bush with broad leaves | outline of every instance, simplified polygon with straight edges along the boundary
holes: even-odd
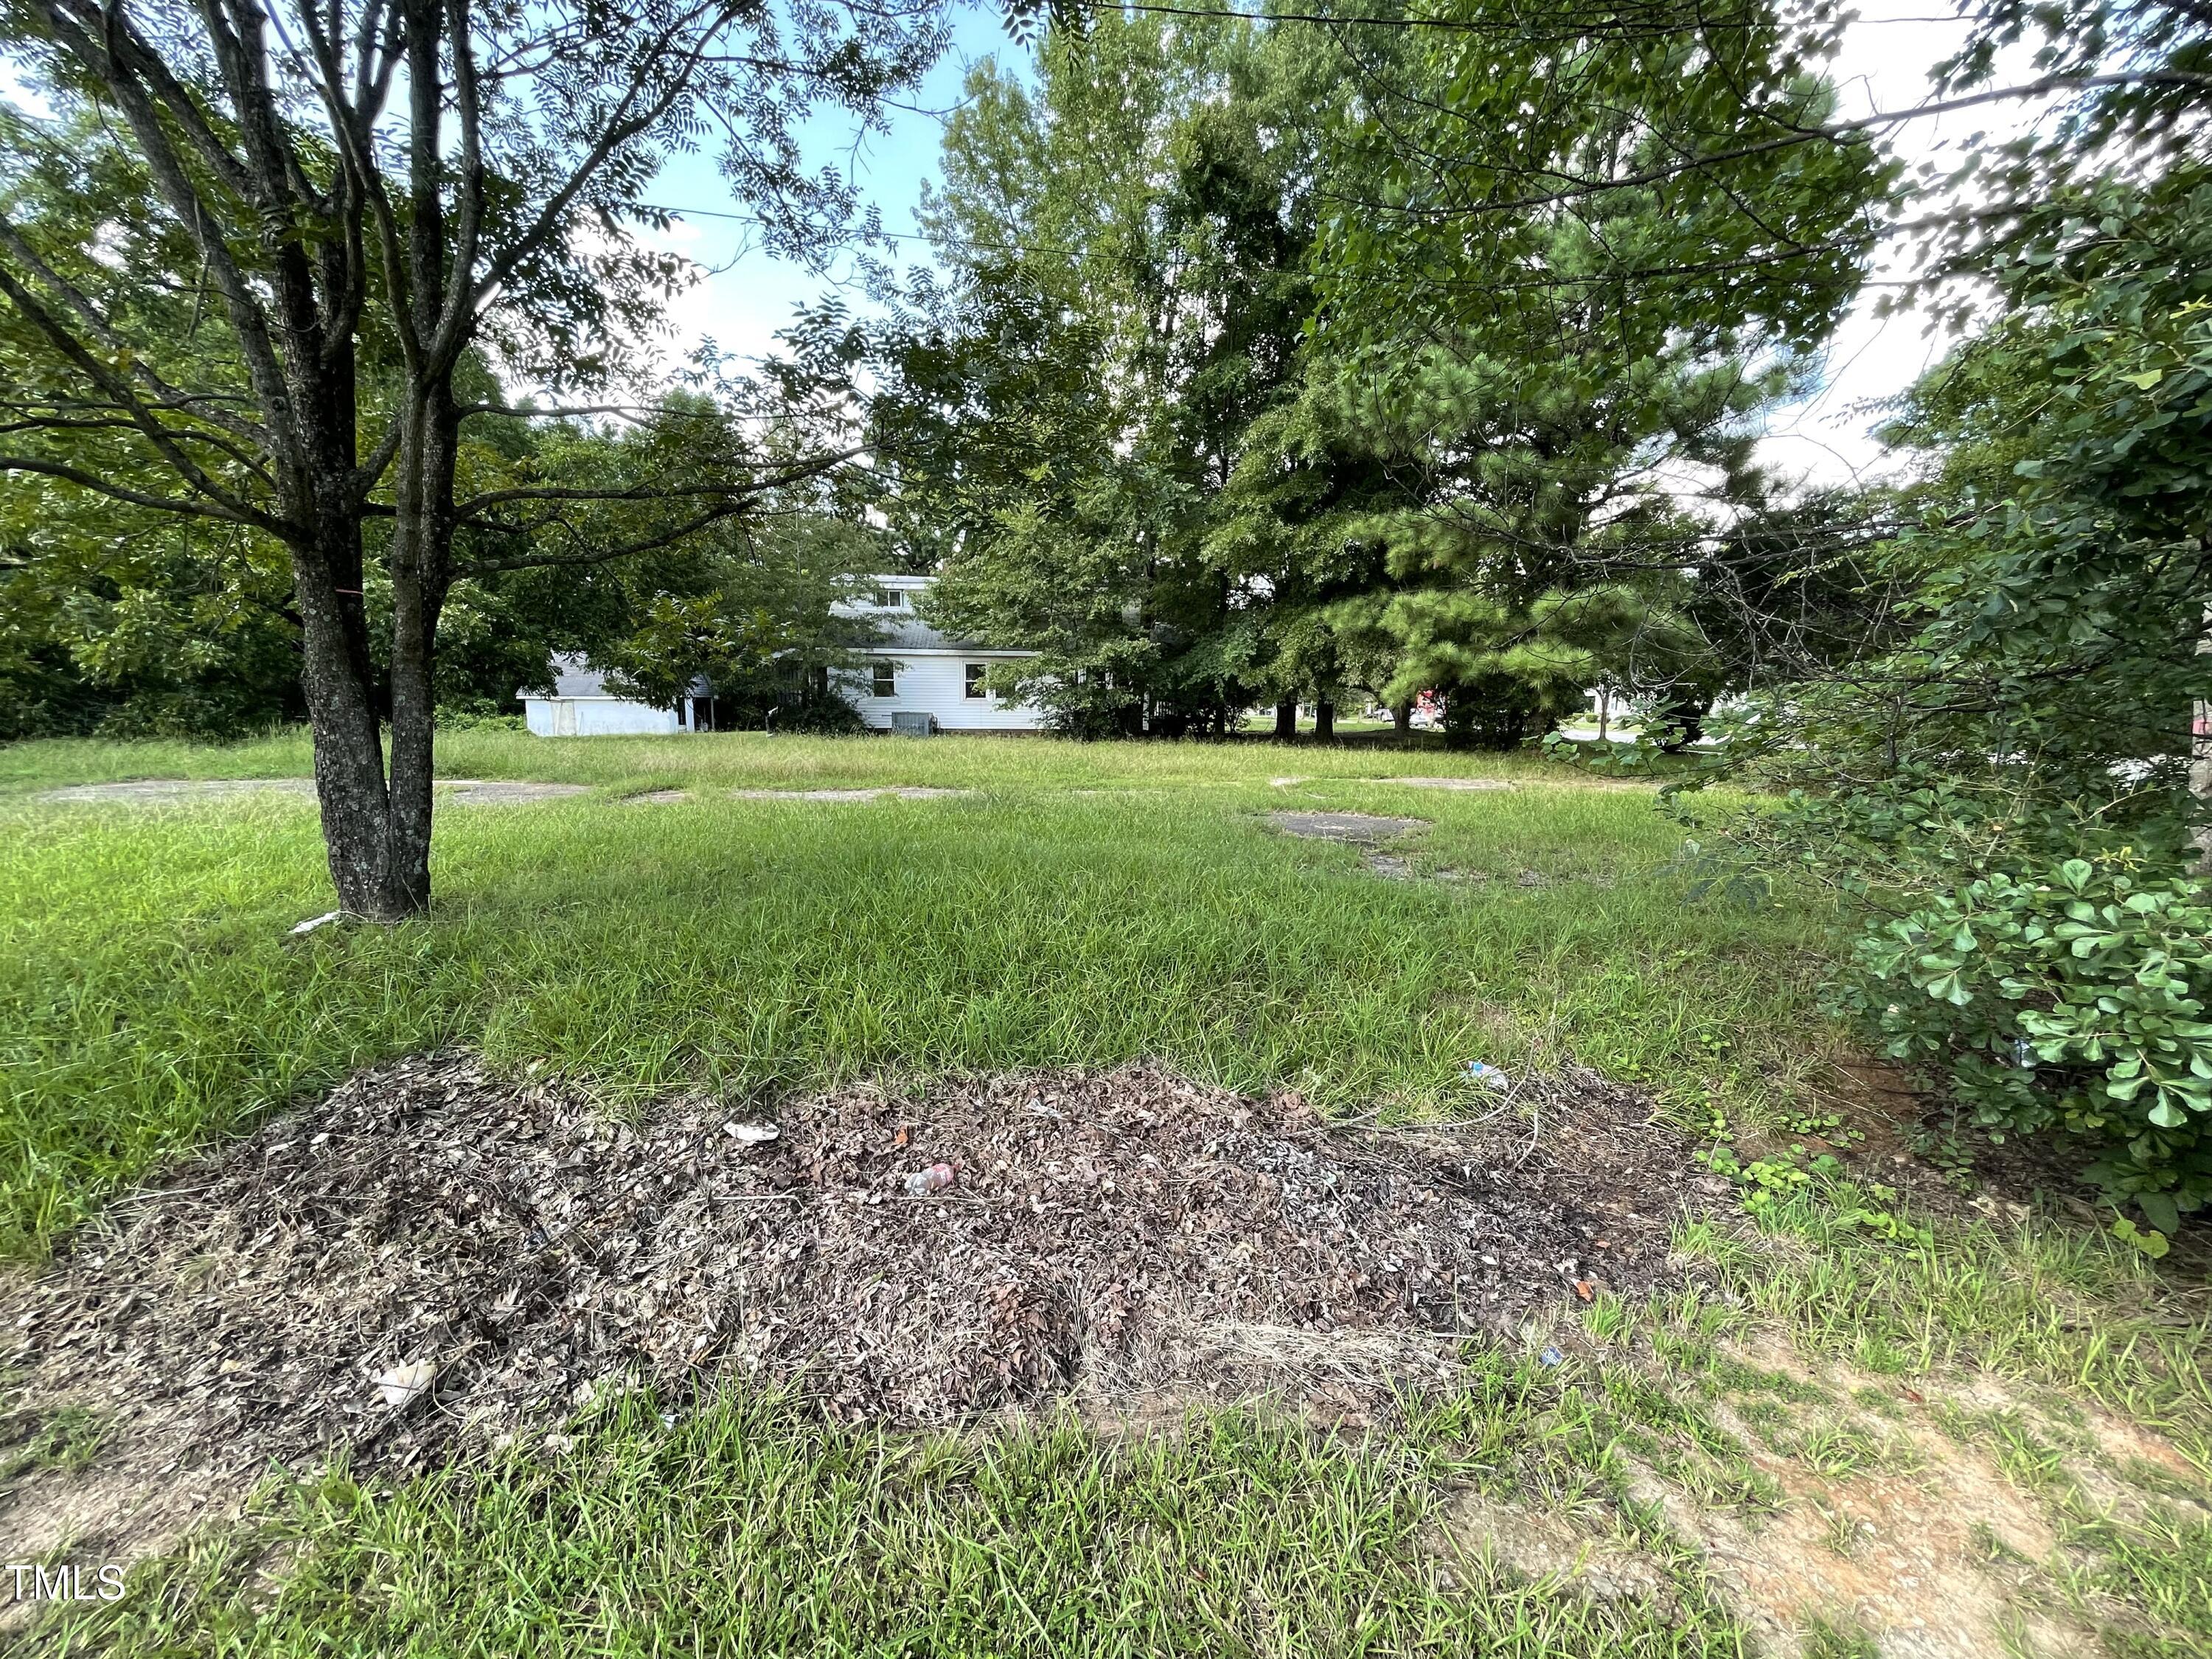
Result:
[[[2212,895],[2201,880],[2131,872],[2124,857],[2068,858],[2047,868],[1988,872],[1861,938],[1845,1001],[1883,1033],[1891,1056],[1945,1071],[1956,1095],[1989,1127],[2027,1133],[2055,1126],[2094,1139],[2105,1151],[2088,1174],[2114,1193],[2131,1194],[2154,1224],[2170,1234],[2182,1212],[2212,1200]]]

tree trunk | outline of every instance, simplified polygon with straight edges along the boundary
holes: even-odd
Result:
[[[436,624],[448,582],[453,530],[450,505],[458,449],[458,420],[443,386],[432,386],[408,410],[397,462],[391,567],[393,605],[391,690],[392,743],[386,833],[389,851],[386,896],[379,920],[395,920],[427,910],[430,900],[429,855],[434,803],[434,695],[433,672]]]
[[[2200,814],[2212,814],[2212,701],[2198,700],[2191,709],[2191,746],[2189,775],[2191,790]],[[2212,875],[2212,817],[2200,822],[2193,838],[2200,854],[2197,867],[2199,874]],[[2212,653],[2212,605],[2204,610],[2204,628],[2196,645],[2199,656]]]
[[[302,622],[302,688],[308,710],[318,794],[329,867],[342,911],[383,920],[390,911],[387,801],[378,714],[374,695],[360,594],[343,591],[361,580],[357,520],[333,528],[323,548],[295,551],[295,588]]]
[[[1296,736],[1297,706],[1296,700],[1292,699],[1279,702],[1275,709],[1274,737],[1279,740],[1289,740]]]
[[[1599,702],[1597,714],[1596,737],[1599,744],[1607,742],[1610,708],[1610,697],[1609,688],[1601,687],[1598,693]]]
[[[2212,702],[2199,701],[2194,705],[2192,725],[2192,757],[2190,770],[2191,787],[2201,814],[2212,815]],[[2200,823],[2193,838],[2199,851],[2197,867],[2199,874],[2212,875],[2212,821]]]
[[[1324,740],[1333,739],[1334,733],[1334,704],[1330,701],[1324,699],[1316,702],[1314,732],[1316,738]]]
[[[1413,731],[1412,721],[1413,705],[1410,702],[1403,702],[1391,707],[1395,737],[1401,741],[1408,740]]]
[[[436,624],[449,581],[453,471],[458,451],[458,419],[442,387],[416,393],[404,414],[396,466],[390,566],[392,602],[388,780],[362,602],[361,514],[347,498],[350,459],[326,470],[337,475],[318,520],[328,526],[322,548],[294,560],[305,639],[302,678],[313,734],[317,782],[327,856],[341,911],[376,922],[395,922],[427,910],[430,896],[429,857],[433,807],[434,705],[433,671]]]
[[[1680,698],[1662,703],[1645,721],[1645,731],[1663,732],[1658,744],[1662,752],[1675,754],[1685,752],[1703,737],[1703,721],[1711,702],[1707,698]]]

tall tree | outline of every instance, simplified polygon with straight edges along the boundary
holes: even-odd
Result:
[[[1701,541],[1757,496],[1756,416],[1800,383],[1800,354],[1823,339],[1856,291],[1891,170],[1868,142],[1799,142],[1831,118],[1833,95],[1818,70],[1837,25],[1822,7],[1802,15],[1765,0],[1596,5],[1538,17],[1502,0],[1453,0],[1412,50],[1389,58],[1358,49],[1364,93],[1342,130],[1323,222],[1322,340],[1312,392],[1315,424],[1364,448],[1397,486],[1358,532],[1383,546],[1389,580],[1338,607],[1345,628],[1395,642],[1393,700],[1430,688],[1448,692],[1449,724],[1466,735],[1509,744],[1554,717],[1608,663],[1617,675],[1678,608],[1668,597]]]
[[[988,637],[1044,647],[1025,683],[1072,728],[1095,731],[1223,729],[1253,697],[1269,694],[1285,651],[1260,614],[1288,590],[1274,551],[1211,547],[1227,511],[1223,495],[1253,422],[1291,394],[1312,297],[1307,268],[1322,108],[1343,82],[1326,33],[1228,15],[1101,15],[1080,30],[1054,27],[1041,43],[1035,91],[988,65],[977,71],[945,139],[945,187],[924,216],[951,283],[929,290],[932,314],[910,329],[877,408],[878,428],[896,463],[902,517],[961,526],[933,604],[945,621]]]
[[[720,420],[670,423],[664,468],[603,488],[545,482],[467,491],[459,483],[465,423],[500,411],[457,388],[468,352],[481,345],[520,377],[563,389],[609,385],[625,367],[622,346],[681,279],[680,266],[629,236],[660,157],[720,137],[726,173],[783,251],[807,253],[852,205],[841,185],[803,171],[793,123],[819,100],[870,116],[931,60],[943,40],[939,0],[776,7],[758,0],[653,0],[619,11],[561,0],[514,9],[464,0],[210,0],[185,9],[134,0],[25,0],[0,15],[0,44],[39,76],[57,108],[52,121],[18,123],[0,229],[0,386],[12,436],[0,465],[149,509],[258,532],[283,549],[301,633],[303,680],[331,874],[344,909],[381,920],[416,913],[429,901],[433,672],[438,614],[467,565],[454,552],[462,529],[479,526],[531,542],[480,567],[614,559],[690,533],[838,458],[835,438],[769,453]],[[363,591],[373,520],[389,588],[389,775]],[[46,175],[41,192],[14,188],[32,167]]]

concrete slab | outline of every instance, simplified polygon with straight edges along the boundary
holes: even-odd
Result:
[[[814,790],[734,789],[729,793],[735,799],[797,802],[858,803],[889,797],[908,799],[927,799],[969,795],[975,792],[965,789],[908,786],[819,789]]]
[[[1296,836],[1329,840],[1350,844],[1371,846],[1426,825],[1431,821],[1417,818],[1385,817],[1352,812],[1278,811],[1266,814],[1267,822],[1280,831]]]
[[[1494,779],[1413,776],[1388,778],[1378,781],[1401,787],[1465,792],[1511,791],[1516,786],[1510,781]]]

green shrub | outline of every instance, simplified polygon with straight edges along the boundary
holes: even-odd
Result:
[[[2179,1216],[2212,1198],[2212,1024],[2204,1018],[2212,984],[2212,894],[2199,879],[2132,874],[2124,857],[2068,858],[2051,867],[1985,873],[1864,935],[1856,949],[1857,974],[1844,992],[1850,1008],[1880,1030],[1891,1056],[1939,1068],[1984,1126],[2023,1133],[2057,1126],[2100,1143],[2105,1154],[2087,1173],[2115,1193],[2133,1194],[2153,1224],[2171,1233]]]
[[[522,731],[526,729],[526,719],[523,714],[499,712],[495,708],[472,706],[440,707],[434,714],[437,730],[447,732],[479,731]]]

